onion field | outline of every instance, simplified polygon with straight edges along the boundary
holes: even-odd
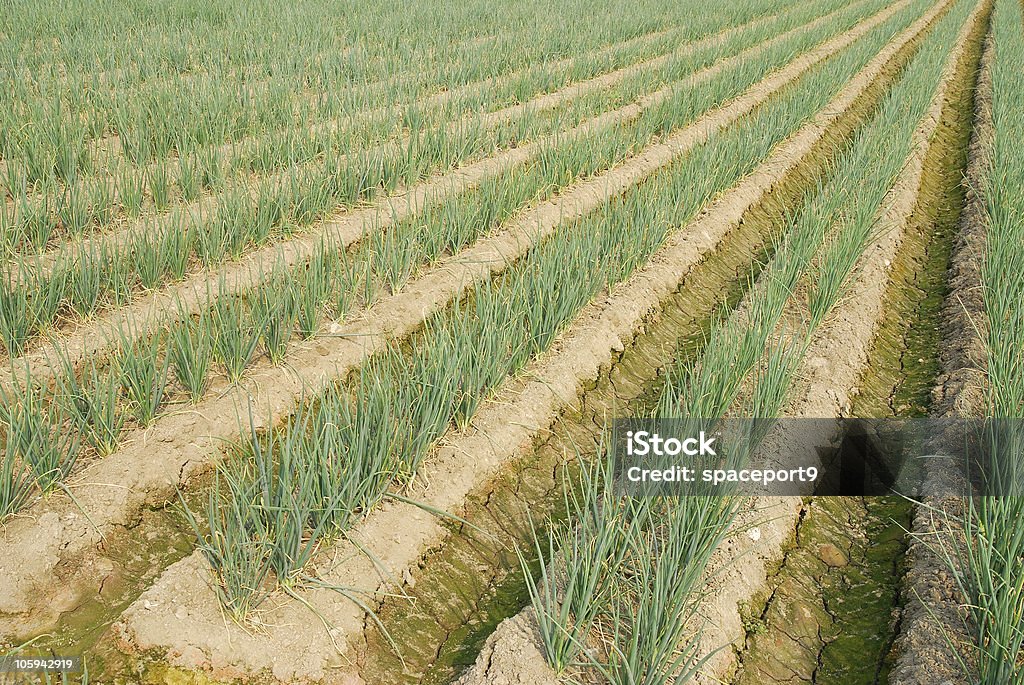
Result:
[[[408,3],[43,0],[4,4],[0,32],[0,683],[492,685],[1024,685],[1024,318],[1024,5],[1021,0],[593,1],[412,0]],[[747,426],[744,445],[711,452],[720,474],[815,474],[806,492],[771,485],[636,484],[624,420],[674,426],[725,443],[730,425]],[[872,426],[907,432],[926,425],[923,446],[895,468]],[[979,472],[956,461],[967,442],[982,455]],[[792,426],[824,426],[826,442],[795,436]]]

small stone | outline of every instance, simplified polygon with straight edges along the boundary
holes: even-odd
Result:
[[[748,530],[747,534],[750,539],[755,542],[759,541],[761,537],[761,532],[759,528],[755,527]]]
[[[834,568],[847,566],[848,560],[843,552],[834,544],[827,543],[819,546],[818,553],[819,558],[827,565]]]
[[[178,660],[183,665],[194,668],[202,666],[205,661],[205,656],[203,652],[196,647],[189,645],[182,649]]]
[[[179,607],[175,612],[175,616],[179,621],[183,621],[187,618],[188,614],[187,610],[183,607]]]

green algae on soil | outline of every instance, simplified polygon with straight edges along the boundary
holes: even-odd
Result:
[[[110,628],[124,609],[131,605],[165,568],[188,555],[194,548],[194,534],[177,504],[164,507],[143,509],[135,522],[108,535],[103,543],[103,558],[97,568],[104,574],[96,590],[85,595],[74,608],[62,614],[52,630],[32,640],[31,646],[34,654],[74,655],[82,657],[92,683],[138,683],[137,666],[118,650],[111,637]]]
[[[804,506],[793,543],[787,550],[774,578],[769,579],[768,595],[760,615],[746,619],[748,636],[734,685],[763,685],[773,683],[813,683],[843,685],[874,685],[886,682],[892,641],[898,622],[898,603],[906,543],[903,529],[910,523],[910,503],[898,498],[821,497],[812,499]]]

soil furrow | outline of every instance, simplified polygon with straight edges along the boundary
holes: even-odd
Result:
[[[821,497],[813,499],[804,506],[795,530],[795,539],[778,569],[768,580],[768,600],[751,602],[752,606],[764,606],[759,619],[747,618],[745,644],[738,657],[741,666],[733,682],[737,685],[753,685],[768,681],[799,683],[878,685],[885,682],[892,661],[890,652],[899,617],[900,579],[903,574],[903,555],[907,546],[903,530],[910,523],[910,504],[902,499]]]
[[[428,272],[406,288],[330,336],[298,345],[288,367],[259,369],[237,387],[187,413],[165,416],[151,429],[132,434],[121,449],[86,470],[71,486],[78,503],[95,525],[79,514],[78,506],[57,494],[8,524],[0,577],[8,590],[0,599],[0,633],[30,633],[51,624],[58,613],[72,607],[95,579],[92,566],[104,554],[95,548],[101,535],[135,520],[141,507],[156,506],[173,498],[177,486],[209,469],[223,440],[240,433],[239,417],[249,402],[276,422],[287,416],[301,399],[354,368],[389,341],[410,334],[431,313],[465,292],[473,283],[495,274],[566,220],[586,212],[649,175],[748,112],[817,63],[846,46],[899,9],[899,3],[852,30],[803,55],[723,107],[708,114],[610,172],[580,183],[557,199],[527,211],[493,237],[484,239]],[[840,115],[836,112],[826,115],[819,125],[825,131]],[[812,147],[818,128],[804,134],[803,145]],[[722,235],[723,226],[710,226],[709,235]],[[768,173],[755,178],[770,188]],[[359,227],[349,225],[354,240]],[[701,238],[696,245],[714,245]]]
[[[887,682],[894,662],[893,644],[902,627],[900,601],[909,602],[934,627],[937,608],[950,626],[956,623],[954,583],[943,573],[940,561],[919,572],[921,585],[900,597],[900,584],[907,566],[905,529],[910,528],[911,503],[900,497],[851,499],[816,498],[807,509],[818,524],[796,546],[796,555],[786,560],[771,599],[766,604],[770,614],[750,628],[737,684],[758,683],[769,677],[780,681],[779,654],[788,668],[803,669],[791,682],[873,684]],[[949,95],[949,109],[927,153],[918,206],[908,223],[904,240],[894,264],[885,302],[886,317],[876,333],[867,369],[860,379],[851,415],[870,417],[927,416],[941,350],[939,320],[952,239],[963,201],[963,176],[977,62],[985,21],[976,29]],[[955,657],[935,658],[947,649],[941,634],[935,633],[927,644],[928,659],[919,658],[902,670],[914,683],[958,681]],[[780,640],[776,631],[796,625],[802,639]],[[830,527],[828,512],[848,514],[848,526]],[[932,516],[921,511],[916,518],[930,520]],[[835,555],[836,545],[848,548]],[[918,634],[912,644],[923,645]],[[822,621],[822,609],[830,614]]]
[[[799,168],[804,157],[872,82],[865,75],[827,110],[779,151],[760,171],[747,178],[702,218],[671,238],[649,265],[609,296],[588,306],[552,352],[529,365],[525,373],[478,413],[471,429],[454,436],[422,465],[423,481],[413,489],[412,498],[442,510],[454,510],[472,489],[493,477],[496,470],[526,446],[578,395],[581,383],[595,378],[614,350],[622,348],[652,310],[679,285],[681,277],[737,225],[746,210],[764,196],[783,176]],[[206,566],[198,553],[171,567],[124,615],[120,630],[125,646],[156,651],[186,668],[206,667],[221,673],[269,670],[279,679],[295,676],[324,677],[327,668],[344,666],[343,656],[332,657],[332,639],[320,627],[300,634],[293,626],[310,624],[307,608],[288,601],[267,616],[267,623],[291,629],[268,628],[267,634],[249,635],[235,627],[225,627],[208,596],[182,597],[181,588],[202,586]],[[444,528],[437,520],[411,504],[393,504],[371,513],[351,534],[388,568],[392,577],[402,577],[428,547],[443,538]],[[334,640],[360,639],[365,615],[352,603],[330,591],[308,591],[303,597],[335,626]],[[321,564],[322,577],[329,583],[366,588],[378,574],[372,563],[343,543],[324,555],[339,562]],[[920,31],[944,9],[938,5],[914,26]],[[876,74],[899,47],[889,49],[870,73]],[[230,656],[222,647],[230,641]],[[772,81],[784,79],[783,71]]]
[[[848,295],[830,321],[826,323],[808,351],[800,373],[799,400],[786,416],[828,417],[848,415],[854,403],[860,377],[870,362],[871,347],[886,315],[886,294],[895,263],[920,204],[931,199],[922,189],[926,160],[933,149],[937,131],[958,117],[956,95],[973,76],[968,65],[992,8],[988,0],[982,0],[972,12],[954,45],[932,104],[914,138],[914,151],[885,201],[879,236],[862,257]],[[752,596],[734,592],[732,597],[715,599],[706,615],[714,629],[707,630],[704,640],[708,652],[718,645],[741,641],[745,635],[742,618],[736,607],[737,599],[749,602]],[[753,545],[746,535],[736,535],[737,549],[727,554],[735,560],[722,579],[715,578],[722,588],[735,584],[758,587],[753,578],[766,578],[765,570],[752,567],[754,555],[742,556],[744,548],[762,555],[766,547]],[[735,671],[735,658],[732,653],[721,652],[709,662],[707,672],[709,682]],[[791,537],[797,513],[792,500],[759,498],[761,506],[772,504],[780,512],[788,512],[788,533],[779,536],[780,541]],[[781,523],[776,517],[771,526]]]
[[[980,270],[986,235],[985,209],[979,191],[986,179],[987,150],[991,142],[991,64],[994,52],[991,32],[984,43],[972,109],[973,117],[967,153],[963,209],[959,215],[947,279],[949,291],[942,305],[940,326],[943,340],[938,359],[939,375],[932,393],[931,416],[958,418],[985,416],[985,356],[983,338],[985,322]],[[955,498],[928,496],[914,514],[904,593],[906,598],[901,633],[896,644],[897,661],[890,680],[893,685],[930,685],[936,678],[958,685],[967,681],[947,640],[968,646],[973,640],[964,628],[962,606],[964,601],[950,572],[947,559],[936,553],[935,542],[958,538],[952,522],[959,520],[963,504]],[[923,489],[925,493],[957,491],[960,478],[957,474],[937,468],[929,471]]]

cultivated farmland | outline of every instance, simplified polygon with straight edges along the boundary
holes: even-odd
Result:
[[[449,684],[1024,685],[1024,429],[1024,212],[1024,7],[1020,0],[592,1],[417,0],[395,3],[56,2],[8,3],[0,17],[0,552],[0,682]],[[882,493],[816,487],[795,495],[776,488],[641,492],[625,483],[618,419],[667,418],[694,432],[749,424],[748,442],[720,457],[738,470],[761,458],[782,473],[843,458],[866,425],[928,425],[928,457],[958,450],[955,426],[982,425],[983,474],[936,457]],[[73,668],[15,672],[16,658],[81,657]],[[827,447],[792,437],[799,418],[827,427]]]

